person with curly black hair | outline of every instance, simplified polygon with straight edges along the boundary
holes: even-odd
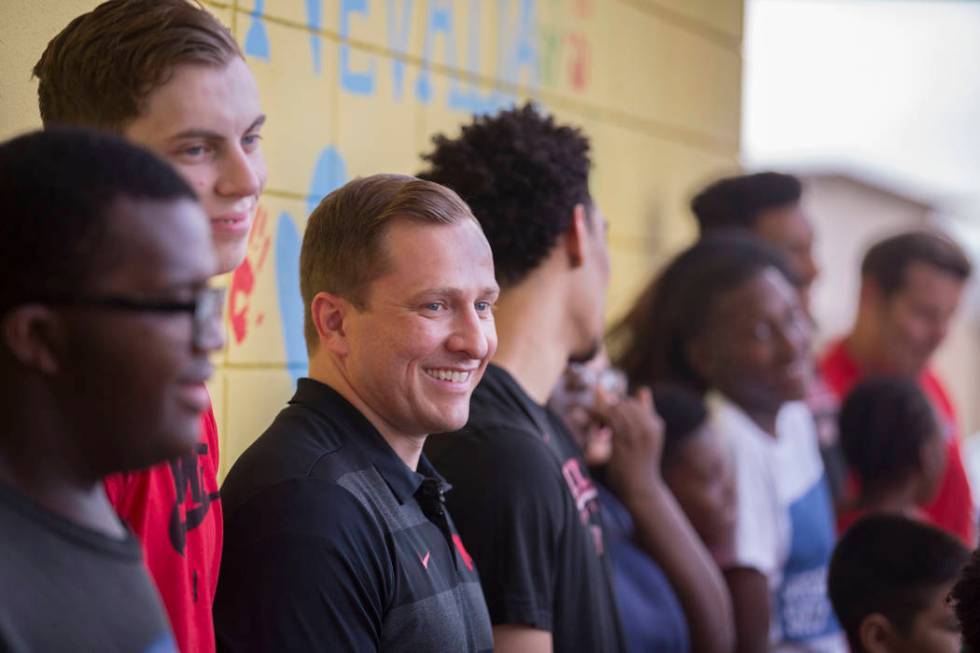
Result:
[[[494,629],[494,645],[497,652],[586,651],[597,653],[627,650],[616,604],[596,490],[578,446],[559,417],[544,405],[569,361],[589,361],[597,351],[602,338],[605,297],[610,273],[604,218],[589,193],[590,142],[579,129],[558,123],[531,104],[473,120],[456,138],[437,136],[421,177],[452,188],[468,203],[490,242],[501,295],[495,311],[499,341],[497,352],[472,398],[469,422],[460,432],[427,440],[426,455],[453,486],[446,503],[478,568]],[[596,406],[615,435],[609,471],[636,522],[640,541],[649,549],[678,550],[688,569],[710,569],[710,558],[696,559],[697,547],[662,543],[666,521],[657,522],[657,515],[684,520],[658,473],[662,428],[647,390],[613,404]],[[697,651],[731,650],[731,606],[722,579],[709,577],[690,598],[710,607],[714,621],[703,627],[691,620],[692,644]]]
[[[839,416],[841,444],[847,464],[861,482],[856,504],[838,517],[838,529],[842,532],[867,513],[900,513],[930,523],[930,516],[919,507],[933,500],[940,487],[946,463],[946,446],[937,417],[928,399],[915,382],[902,377],[880,376],[867,379],[856,386],[847,396]]]

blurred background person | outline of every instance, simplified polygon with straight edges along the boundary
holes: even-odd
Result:
[[[724,585],[720,573],[712,564],[708,550],[698,541],[697,533],[683,514],[683,508],[666,486],[662,503],[649,505],[643,521],[657,525],[654,541],[638,529],[633,517],[617,494],[616,470],[608,465],[615,451],[617,436],[609,416],[610,406],[626,395],[627,385],[624,374],[610,366],[605,351],[587,363],[569,365],[552,394],[549,405],[566,423],[582,449],[585,461],[595,478],[606,529],[606,546],[611,558],[617,600],[629,651],[656,651],[665,653],[705,649],[692,647],[692,628],[712,627],[712,604],[704,599],[702,589],[708,583]],[[664,422],[662,436],[670,437],[671,424]],[[716,647],[706,650],[727,650]]]
[[[809,310],[810,289],[820,272],[814,256],[814,231],[810,220],[801,206],[803,187],[799,179],[792,175],[775,172],[760,172],[723,178],[711,183],[693,197],[689,206],[697,221],[701,237],[725,231],[745,231],[763,240],[784,254],[798,277],[801,297],[804,308]]]
[[[959,626],[948,598],[961,569],[968,560],[969,552],[958,539],[941,530],[900,515],[872,515],[858,522],[842,538],[835,549],[830,568],[828,586],[834,609],[846,632],[852,653],[958,653],[962,650]]]
[[[802,207],[803,183],[794,175],[770,171],[727,177],[714,181],[694,196],[689,205],[696,219],[701,237],[727,231],[743,232],[759,238],[783,254],[796,275],[803,307],[812,318],[810,303],[811,289],[820,272],[814,253],[815,234],[812,221]],[[806,401],[816,421],[821,453],[835,503],[839,503],[843,494],[845,478],[843,457],[840,451],[836,429],[837,401],[815,370],[807,391]]]
[[[662,456],[662,473],[665,481],[705,546],[721,569],[729,568],[734,561],[735,552],[736,500],[733,460],[721,434],[713,427],[703,400],[694,393],[680,386],[664,385],[654,389],[655,406],[664,423],[664,450]]]
[[[849,468],[858,480],[858,493],[852,506],[838,517],[838,530],[842,533],[865,514],[884,512],[899,514],[931,523],[931,517],[920,508],[930,503],[938,492],[946,466],[946,445],[933,409],[928,400],[914,381],[900,377],[870,377],[856,386],[847,396],[839,416],[841,445]]]
[[[945,338],[972,268],[963,250],[949,237],[936,232],[919,231],[903,233],[880,241],[868,250],[861,265],[862,279],[857,317],[849,334],[829,346],[821,361],[822,377],[841,400],[860,379],[870,374],[895,374],[917,382],[930,400],[940,420],[942,434],[947,444],[947,458],[942,484],[934,500],[924,507],[933,523],[956,534],[969,546],[974,546],[976,537],[975,510],[959,447],[955,407],[943,384],[930,368],[930,360]]]
[[[725,572],[735,608],[739,651],[844,651],[845,644],[826,597],[825,575],[834,541],[834,520],[829,489],[819,453],[813,419],[803,402],[809,375],[810,322],[799,301],[793,272],[781,255],[753,237],[727,234],[706,237],[673,259],[648,288],[616,332],[624,347],[617,360],[633,383],[677,382],[706,397],[712,428],[721,434],[734,459],[737,507],[734,559]]]

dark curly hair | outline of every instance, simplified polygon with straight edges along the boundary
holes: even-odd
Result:
[[[796,287],[800,282],[780,252],[751,236],[735,232],[723,232],[705,237],[674,258],[661,273],[650,282],[627,315],[612,329],[610,336],[613,346],[620,354],[614,357],[615,365],[625,372],[632,387],[653,386],[663,383],[674,383],[702,394],[708,390],[708,384],[688,361],[687,346],[705,329],[713,309],[720,298],[737,289],[772,266]]]
[[[837,545],[830,564],[828,576],[828,594],[836,614],[847,635],[853,651],[862,652],[859,633],[861,624],[869,614],[880,613],[901,633],[907,635],[916,615],[929,607],[932,594],[957,577],[969,557],[969,552],[959,540],[939,529],[902,516],[881,514],[865,517],[847,531]],[[974,618],[971,622],[975,629],[979,622]],[[956,601],[957,591],[955,587],[952,595]],[[966,590],[963,595],[970,596],[970,591]]]
[[[481,224],[492,249],[498,282],[503,288],[519,283],[543,261],[570,225],[574,206],[584,204],[590,213],[591,205],[588,183],[591,164],[588,138],[577,128],[558,124],[531,103],[490,116],[476,117],[455,139],[439,134],[433,138],[435,149],[422,157],[430,165],[417,176],[449,187],[465,200]]]
[[[973,552],[969,561],[963,568],[950,594],[950,598],[962,632],[964,649],[965,653],[980,653],[980,549]]]
[[[842,449],[848,464],[861,480],[864,491],[872,492],[891,488],[906,481],[910,475],[921,469],[921,452],[923,445],[936,436],[939,426],[930,403],[915,381],[897,377],[872,377],[860,383],[846,397],[839,415],[839,432]]]
[[[753,229],[756,221],[762,212],[798,203],[802,194],[802,183],[795,176],[774,172],[760,172],[760,173],[723,178],[709,185],[692,199],[690,206],[698,223],[702,235],[721,229]]]

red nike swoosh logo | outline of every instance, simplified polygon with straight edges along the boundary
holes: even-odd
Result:
[[[427,570],[428,565],[430,558],[430,552],[427,552],[424,557],[420,557],[420,560],[424,568]]]

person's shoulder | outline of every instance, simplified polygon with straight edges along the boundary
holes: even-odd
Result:
[[[490,420],[472,420],[460,431],[429,436],[425,448],[426,455],[437,468],[448,461],[457,460],[494,464],[509,462],[519,465],[523,460],[536,464],[548,459],[551,455],[540,434],[529,421],[502,419],[499,414]]]
[[[300,481],[317,476],[328,487],[331,481],[350,469],[352,463],[348,459],[352,453],[345,445],[346,437],[329,417],[300,404],[291,404],[282,410],[267,429],[244,451],[229,471],[221,489],[222,500],[225,512],[229,515],[255,495],[292,481]]]
[[[501,425],[491,425],[478,428],[468,427],[460,432],[430,437],[433,447],[426,446],[426,454],[432,464],[454,487],[449,496],[456,501],[476,502],[484,506],[517,501],[557,505],[567,491],[563,485],[560,464],[538,434],[529,430]]]
[[[233,537],[256,540],[266,539],[301,538],[342,542],[351,540],[351,535],[356,534],[380,541],[383,535],[379,522],[356,496],[336,481],[319,478],[291,478],[263,488],[255,493],[239,506],[238,514],[226,520],[226,536],[230,542]]]

